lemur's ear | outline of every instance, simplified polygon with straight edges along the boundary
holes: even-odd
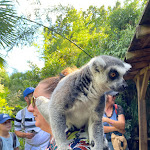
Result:
[[[91,60],[89,63],[88,62],[90,70],[96,72],[101,72],[99,71],[103,70],[106,65],[106,64],[102,58],[100,57],[96,57],[92,59]]]
[[[123,63],[127,71],[133,67],[129,64],[124,62],[125,63]]]

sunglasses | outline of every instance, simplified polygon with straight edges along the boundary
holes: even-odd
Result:
[[[36,98],[33,96],[32,95],[31,101],[32,107],[35,108],[36,104],[35,105],[36,101]]]
[[[12,122],[10,121],[12,120],[8,120],[3,123],[1,124],[5,125]]]

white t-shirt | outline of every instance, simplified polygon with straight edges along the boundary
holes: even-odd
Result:
[[[25,111],[25,118],[27,118],[31,121],[25,121],[25,131],[23,132],[31,132],[31,130],[33,130],[37,133],[35,135],[32,139],[28,139],[24,140],[26,141],[25,145],[25,149],[29,150],[32,146],[32,150],[39,150],[40,148],[44,150],[48,144],[50,138],[50,134],[42,130],[38,127],[35,126],[35,122],[34,118],[33,113],[29,112],[26,106]],[[16,118],[18,120],[20,120],[14,122],[15,126],[15,130],[17,131],[21,131],[22,130],[21,127],[21,122],[18,121],[21,121],[22,120],[21,113],[22,110],[21,110],[17,113]]]
[[[3,144],[2,150],[14,150],[13,145],[13,138],[11,134],[9,132],[10,136],[9,138],[5,138],[0,136],[0,137],[2,140],[2,146]],[[16,135],[16,147],[14,148],[19,147],[20,144]]]
[[[39,132],[41,129],[40,128],[35,126],[35,122],[36,122],[34,118],[33,113],[29,112],[27,109],[27,107],[25,107],[25,116],[26,120],[27,118],[31,120],[32,121],[25,121],[25,132],[30,132],[32,130],[36,131],[34,132]],[[16,115],[16,119],[20,121],[16,121],[14,122],[15,126],[15,130],[20,131],[22,130],[21,125],[22,116],[21,115],[22,110],[20,110]]]

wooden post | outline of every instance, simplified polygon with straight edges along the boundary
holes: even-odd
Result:
[[[147,138],[147,125],[146,108],[146,104],[145,97],[147,88],[150,75],[150,73],[148,69],[149,68],[146,68],[141,71],[144,73],[140,74],[140,72],[135,78],[136,85],[138,94],[138,112],[139,128],[139,150],[146,150],[148,149]]]

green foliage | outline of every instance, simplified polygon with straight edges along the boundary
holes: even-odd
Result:
[[[33,43],[33,37],[35,32],[39,27],[41,25],[33,23],[24,16],[19,16],[17,10],[16,6],[13,0],[0,0],[0,29],[1,27],[0,34],[0,48],[6,50],[4,51],[8,51],[10,50],[15,46],[19,44],[31,44],[32,41]],[[3,59],[0,55],[0,66],[2,61],[3,63],[4,61]]]
[[[137,134],[134,129],[138,127],[138,112],[137,95],[136,86],[134,82],[132,81],[128,81],[128,86],[126,90],[121,94],[117,97],[116,102],[118,104],[122,106],[123,107],[126,120],[126,132],[125,134],[127,139],[131,139],[129,138],[137,136]]]
[[[81,50],[64,38],[61,37],[64,36],[71,40],[81,47],[91,56],[95,56],[103,54],[112,55],[116,56],[122,59],[125,57],[125,54],[135,31],[135,27],[142,11],[144,6],[139,5],[139,0],[134,0],[133,2],[128,0],[129,1],[125,1],[125,4],[122,8],[119,2],[117,2],[114,8],[109,7],[107,10],[103,6],[99,8],[92,6],[91,5],[87,11],[81,11],[83,10],[78,11],[74,8],[65,8],[62,10],[66,9],[66,12],[58,16],[56,22],[52,27],[53,31],[45,29],[43,34],[45,38],[44,43],[44,50],[43,57],[45,61],[45,66],[42,71],[43,77],[47,75],[52,76],[58,74],[64,67],[69,66],[75,65],[78,67],[80,67],[89,61],[90,57]]]
[[[24,150],[25,146],[25,139],[23,138],[19,138],[20,146],[19,145],[19,150]]]
[[[60,15],[57,19],[56,23],[53,27],[57,32],[66,37],[74,41],[81,47],[85,47],[85,50],[90,54],[98,53],[102,53],[101,52],[100,48],[102,44],[107,37],[105,33],[106,28],[102,26],[98,26],[97,22],[98,22],[95,16],[99,13],[103,14],[105,14],[104,6],[97,10],[96,9],[96,8],[91,6],[88,10],[88,12],[77,11],[76,9],[69,9],[68,7],[67,12],[65,16]],[[49,76],[52,76],[57,74],[64,68],[68,66],[76,65],[77,67],[81,67],[81,65],[85,64],[90,58],[86,55],[79,49],[72,43],[69,42],[61,36],[52,31],[45,29],[44,36],[45,37],[44,44],[44,52],[45,66],[42,71],[43,76],[44,75],[49,74]],[[99,18],[103,19],[103,20],[107,18],[100,17],[100,14],[99,14]],[[91,13],[94,12],[94,14]]]
[[[69,47],[68,49],[62,50],[58,52],[59,51],[57,51],[52,54],[50,54],[51,58],[51,59],[46,61],[45,64],[45,66],[42,70],[41,75],[42,73],[41,77],[44,78],[46,77],[58,75],[62,70],[62,68],[66,68],[68,66],[74,66],[75,62],[76,64],[76,59],[78,55],[78,48],[77,50],[76,48],[77,51],[72,51]]]
[[[1,84],[3,84],[7,87],[9,83],[9,77],[5,69],[3,68],[1,68],[0,71],[0,80]]]
[[[4,98],[3,100],[0,96],[0,113],[5,113],[11,115],[12,115],[12,110],[15,108],[8,106],[8,104]]]
[[[130,25],[124,30],[119,31],[121,32],[117,31],[115,32],[117,33],[111,33],[107,40],[108,41],[110,41],[104,45],[104,46],[106,50],[104,53],[104,54],[108,55],[112,55],[120,58],[123,59],[125,58],[125,55],[127,51],[129,45],[134,34],[135,30],[135,28]]]
[[[39,72],[39,68],[33,67],[33,70],[32,71],[28,71],[25,73],[20,73],[18,72],[14,73],[10,76],[10,80],[11,82],[9,84],[9,89],[15,93],[19,93],[17,92],[23,93],[23,92],[25,89],[26,88],[31,86],[34,87],[36,86],[40,79]]]
[[[8,83],[8,77],[4,69],[0,69],[0,113],[6,113],[10,115],[12,115],[12,111],[14,108],[8,105],[8,104],[5,98],[6,98],[9,92],[7,87],[5,87],[3,83],[6,83],[6,80]]]
[[[143,10],[143,6],[139,5],[139,1],[138,0],[134,0],[133,2],[129,0],[126,0],[125,3],[126,4],[122,7],[121,7],[119,2],[117,2],[115,7],[110,11],[110,14],[108,18],[108,24],[110,28],[109,32],[108,30],[108,35],[109,35],[104,45],[103,45],[105,50],[104,54],[116,56],[122,59],[124,59],[125,55],[135,31],[135,28],[141,16]]]
[[[11,1],[1,0],[0,3],[0,18],[1,26],[1,30],[0,35],[1,33],[0,42],[0,46],[4,46],[2,47],[8,46],[15,42],[16,37],[15,32],[14,34],[15,29],[14,27],[17,21],[17,18],[11,16],[15,16],[16,14],[16,10],[14,9],[13,2]],[[6,37],[10,36],[10,38],[9,39]]]
[[[38,67],[36,65],[30,64],[32,68],[32,71],[28,71],[25,73],[21,73],[17,72],[12,74],[10,77],[10,81],[8,87],[10,91],[10,92],[7,97],[9,105],[13,106],[15,108],[14,110],[14,114],[19,110],[26,106],[26,103],[23,96],[23,91],[28,87],[36,87],[39,81],[41,80],[40,75],[40,71]]]
[[[0,58],[0,68],[3,68],[5,63],[5,61],[1,56]]]
[[[126,4],[122,7],[121,8],[120,4],[116,3],[116,6],[110,14],[109,19],[108,17],[109,23],[110,27],[111,25],[111,30],[113,31],[117,29],[117,30],[122,31],[120,30],[125,30],[127,27],[127,25],[131,25],[131,26],[135,27],[137,22],[136,22],[138,18],[139,21],[139,17],[141,12],[139,10],[139,0],[134,0],[132,3],[132,0],[126,0],[125,3]]]

